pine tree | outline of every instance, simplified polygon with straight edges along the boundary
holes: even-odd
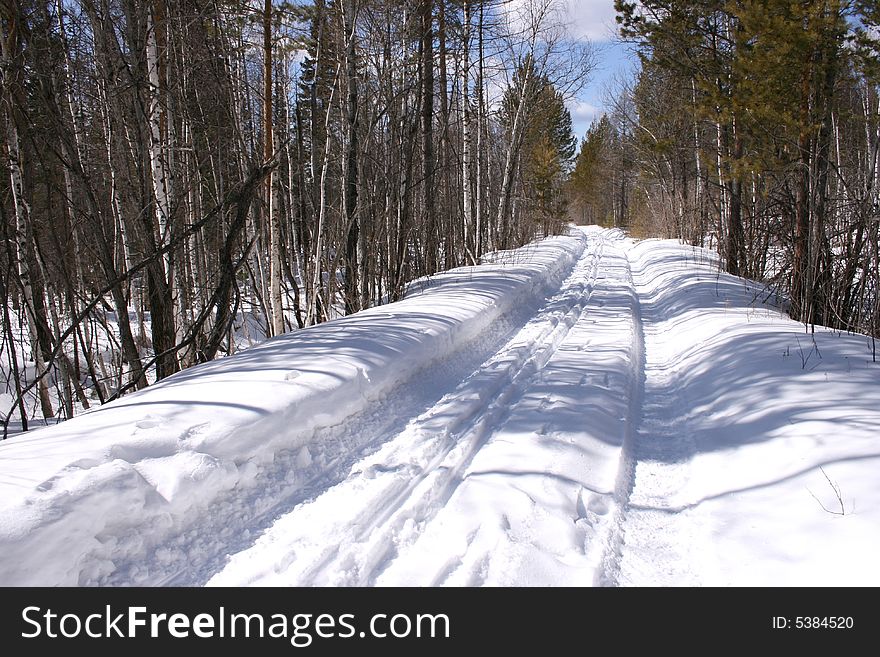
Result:
[[[571,169],[577,144],[572,129],[571,115],[565,104],[563,96],[549,81],[546,76],[540,76],[525,69],[532,64],[528,63],[515,74],[513,86],[507,90],[502,103],[502,116],[505,124],[512,132],[516,116],[516,110],[521,97],[526,99],[526,107],[520,159],[520,167],[523,174],[522,184],[526,190],[524,196],[532,200],[526,210],[545,235],[559,230],[565,219],[567,198],[564,193],[565,184]]]
[[[589,128],[581,143],[569,184],[569,189],[573,202],[573,214],[578,223],[608,225],[613,224],[612,207],[613,191],[610,186],[613,178],[609,175],[611,167],[613,128],[607,115],[603,114],[600,118],[594,121]]]

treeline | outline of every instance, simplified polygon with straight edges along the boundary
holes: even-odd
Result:
[[[622,36],[639,54],[640,68],[633,81],[619,88],[614,110],[593,125],[583,143],[573,177],[572,190],[575,213],[718,248],[728,272],[766,282],[787,295],[791,317],[810,325],[824,325],[876,335],[880,332],[880,234],[880,174],[877,167],[880,148],[880,61],[877,37],[880,10],[875,2],[742,0],[718,0],[693,2],[615,1]]]
[[[563,229],[566,218],[562,185],[574,151],[571,120],[563,101],[583,84],[592,64],[588,45],[565,38],[564,18],[552,0],[527,0],[515,4],[476,0],[316,0],[309,4],[255,0],[11,0],[2,4],[0,215],[5,246],[0,256],[0,294],[4,299],[2,365],[7,389],[4,425],[16,414],[26,429],[28,417],[64,417],[235,349],[235,329],[242,324],[267,337],[400,298],[406,282]]]

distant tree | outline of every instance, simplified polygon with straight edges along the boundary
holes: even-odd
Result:
[[[599,119],[593,121],[582,141],[575,162],[569,185],[572,202],[573,217],[580,223],[607,225],[613,224],[612,207],[613,192],[612,187],[611,165],[614,129],[607,115],[603,114]]]
[[[545,76],[536,74],[531,60],[526,60],[525,65],[515,72],[512,85],[505,93],[501,108],[503,125],[512,133],[516,124],[520,102],[527,104],[522,116],[521,152],[516,154],[516,162],[521,173],[522,196],[529,201],[523,207],[544,234],[558,231],[564,222],[567,200],[564,193],[565,184],[571,169],[577,143],[573,133],[571,117],[562,95]]]

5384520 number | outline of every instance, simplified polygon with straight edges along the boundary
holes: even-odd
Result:
[[[851,629],[854,624],[853,617],[829,617],[825,616],[821,617],[817,616],[796,616],[793,625],[796,629]]]

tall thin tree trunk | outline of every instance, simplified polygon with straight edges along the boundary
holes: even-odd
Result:
[[[38,390],[42,414],[46,419],[55,416],[49,394],[46,366],[39,334],[37,308],[33,286],[31,264],[35,260],[30,255],[33,251],[33,227],[29,203],[25,197],[19,137],[14,109],[19,106],[14,89],[13,71],[18,68],[13,60],[18,54],[17,16],[9,16],[8,33],[1,34],[2,55],[1,66],[3,97],[7,109],[6,162],[9,173],[16,228],[16,248],[15,257],[24,305],[23,309],[28,328],[35,368],[35,376],[39,378]],[[10,343],[10,349],[14,349],[14,345]]]
[[[483,217],[486,204],[486,191],[484,187],[484,176],[487,160],[487,155],[484,151],[488,140],[483,137],[487,128],[484,88],[484,64],[485,60],[484,43],[484,3],[481,2],[479,7],[478,26],[478,60],[477,83],[477,135],[476,158],[476,179],[474,245],[474,258],[478,261],[484,250],[483,234],[485,230]]]
[[[422,127],[424,170],[424,181],[423,188],[426,232],[425,255],[426,274],[437,272],[438,253],[439,249],[436,216],[434,178],[433,111],[434,88],[433,63],[433,0],[422,0]]]
[[[472,188],[473,182],[473,167],[471,151],[472,146],[471,103],[469,92],[470,56],[471,2],[465,2],[464,7],[462,57],[462,78],[461,82],[462,96],[462,173],[463,217],[462,224],[464,241],[463,245],[471,263],[475,265],[476,238],[472,237],[473,213]]]
[[[356,0],[347,0],[345,5],[346,71],[347,93],[346,118],[348,137],[346,157],[344,209],[347,227],[345,281],[345,310],[348,315],[360,310],[358,253],[359,235],[358,178],[359,138],[357,61],[356,60]]]
[[[445,234],[444,242],[445,268],[450,269],[456,265],[455,234],[456,232],[451,210],[449,206],[451,197],[450,184],[450,120],[448,90],[447,63],[447,30],[445,1],[439,1],[437,5],[438,64],[440,113],[439,166],[442,178],[442,195],[441,216],[445,222],[445,228],[440,229]]]
[[[281,287],[281,235],[274,191],[274,168],[265,179],[265,200],[269,233],[269,299],[267,304],[270,315],[271,335],[281,335],[284,331],[284,320]],[[265,0],[263,11],[263,158],[266,165],[274,159],[273,101],[273,0]]]
[[[507,227],[511,220],[509,216],[511,209],[511,197],[517,165],[519,152],[523,136],[525,118],[530,100],[534,64],[529,57],[522,67],[522,73],[523,77],[517,100],[516,110],[505,155],[505,162],[502,175],[500,193],[496,218],[496,226],[500,227],[502,239],[501,248],[507,248],[508,232]]]

